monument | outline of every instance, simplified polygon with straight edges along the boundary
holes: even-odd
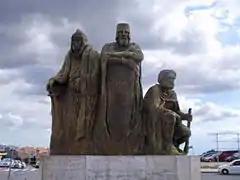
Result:
[[[200,162],[198,157],[184,156],[188,151],[188,143],[191,135],[189,127],[182,124],[182,120],[187,120],[189,125],[192,119],[191,113],[184,113],[180,111],[175,91],[173,90],[176,73],[172,70],[165,69],[160,72],[158,78],[158,84],[151,87],[143,98],[141,79],[141,64],[144,58],[143,52],[137,43],[131,42],[130,26],[126,23],[117,23],[115,42],[105,44],[99,54],[87,41],[87,36],[81,30],[77,30],[72,36],[70,49],[66,56],[61,69],[56,75],[48,81],[47,90],[51,99],[52,115],[52,130],[50,146],[50,156],[43,157],[41,161],[41,168],[42,180],[51,180],[55,179],[62,180],[70,179],[97,180],[113,180],[117,179],[132,180],[163,180],[200,180]],[[179,149],[182,143],[186,144],[185,150]]]

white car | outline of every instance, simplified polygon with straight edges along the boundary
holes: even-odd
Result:
[[[0,167],[10,167],[12,162],[13,162],[13,160],[9,158],[6,158],[0,161]]]
[[[1,161],[0,163],[0,167],[9,167],[11,163],[10,161]]]
[[[236,159],[238,160],[235,160],[227,164],[219,166],[218,168],[218,172],[222,174],[240,174],[240,159]]]
[[[25,163],[20,161],[21,160],[14,160],[11,165],[11,169],[12,168],[24,169],[26,166],[26,164]]]

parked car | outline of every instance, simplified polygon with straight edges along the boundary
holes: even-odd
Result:
[[[10,167],[11,163],[10,161],[1,161],[0,163],[0,167]]]
[[[26,164],[23,162],[19,160],[9,159],[11,158],[6,158],[0,161],[0,167],[10,168],[8,167],[15,168],[20,168],[22,169],[26,167]]]
[[[232,150],[228,151],[224,151],[219,154],[219,158],[218,156],[220,162],[224,162],[226,159],[227,158],[230,156],[234,155],[232,154],[239,152],[236,150]]]
[[[10,167],[13,162],[13,159],[7,158],[6,158],[0,161],[0,167]]]
[[[22,169],[23,167],[21,163],[22,162],[19,162],[15,160],[15,161],[12,162],[11,167],[12,168]]]
[[[219,153],[219,151],[212,151],[204,153],[200,156],[202,157],[205,157],[211,155]]]
[[[219,166],[218,171],[219,173],[224,174],[240,174],[240,159],[236,159],[238,160],[235,160],[227,164]]]
[[[200,158],[201,161],[205,161],[206,157],[209,157],[220,152],[216,151],[210,151],[212,152],[203,153],[200,157]]]
[[[226,158],[225,161],[230,162],[237,159],[240,159],[240,152],[236,152],[238,153],[234,153],[233,155]]]
[[[207,155],[201,158],[203,159],[200,159],[204,162],[213,162],[217,161],[217,156],[218,158],[219,153],[217,153],[213,154]]]
[[[19,160],[14,160],[12,163],[11,168],[24,169],[26,166],[27,165],[23,162]]]

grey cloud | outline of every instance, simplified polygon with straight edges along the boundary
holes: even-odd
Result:
[[[48,119],[49,120],[44,119],[40,119],[42,118],[40,117],[39,116],[37,121],[30,121],[28,120],[29,121],[24,121],[23,127],[27,129],[33,129],[31,128],[38,129],[47,129],[51,128],[51,120],[50,115]],[[45,117],[44,115],[43,117]]]
[[[8,22],[15,21],[15,22],[19,21],[22,15],[29,14],[37,13],[42,14],[46,14],[53,17],[63,17],[63,14],[65,17],[69,17],[73,19],[77,19],[80,17],[87,19],[90,16],[94,16],[101,13],[101,10],[111,10],[109,7],[114,7],[114,5],[116,5],[115,1],[108,0],[102,1],[91,0],[87,1],[81,1],[73,0],[69,2],[62,0],[54,0],[50,2],[46,0],[38,1],[24,0],[20,2],[21,1],[8,0],[10,1],[1,1],[0,6],[1,8],[0,21],[7,23]],[[89,14],[89,10],[92,13],[94,9],[95,14]],[[103,7],[104,8],[99,8],[99,7]]]
[[[0,21],[0,40],[1,38],[0,45],[0,55],[1,53],[0,60],[0,69],[12,69],[25,66],[30,66],[38,63],[38,61],[33,58],[34,56],[30,54],[26,54],[21,52],[19,52],[19,48],[25,40],[22,36],[20,29],[17,29],[17,25],[10,25],[8,26]]]
[[[199,32],[191,30],[185,29],[182,33],[182,41],[175,39],[165,40],[164,38],[166,29],[163,27],[159,28],[157,33],[152,31],[156,18],[145,12],[148,10],[139,10],[136,1],[134,1],[127,5],[129,7],[122,6],[122,12],[118,14],[123,17],[128,23],[130,21],[131,27],[134,31],[133,36],[135,40],[139,43],[144,50],[155,49],[166,49],[171,51],[174,53],[182,55],[187,55],[195,53],[199,53],[204,52],[205,48]],[[162,12],[158,16],[164,18],[164,14],[171,10],[173,6],[167,7],[167,6],[162,8]],[[179,1],[172,0],[172,4],[177,5]],[[163,4],[164,7],[164,1]]]
[[[38,61],[33,59],[29,59],[32,57],[26,56],[24,57],[23,55],[22,57],[20,56],[14,55],[14,57],[10,57],[0,58],[0,69],[13,69],[26,66],[30,66],[33,65],[38,64]]]
[[[26,53],[18,52],[18,48],[26,42],[27,38],[23,31],[28,28],[27,25],[33,21],[39,22],[39,19],[33,19],[37,15],[42,16],[51,23],[53,28],[56,26],[60,29],[63,25],[60,19],[65,18],[71,22],[78,22],[83,25],[86,32],[89,37],[89,41],[93,44],[100,50],[107,37],[109,37],[108,41],[114,38],[115,33],[113,32],[113,37],[109,36],[109,26],[114,25],[115,28],[117,1],[96,1],[92,0],[88,1],[71,1],[71,3],[64,1],[52,1],[50,6],[49,1],[44,0],[40,2],[25,0],[18,2],[10,0],[8,2],[2,1],[0,3],[0,36],[1,40],[0,45],[1,46],[0,53],[1,54],[0,61],[0,69],[20,68],[27,66],[35,66],[45,57],[40,57],[35,53]],[[73,27],[72,32],[55,33],[51,34],[50,38],[54,44],[56,44],[59,48],[61,57],[58,55],[58,61],[62,61],[69,45],[69,40],[71,35],[78,27]]]
[[[8,129],[26,129],[24,130],[31,129],[47,129],[51,127],[51,117],[50,104],[44,104],[40,103],[35,99],[44,100],[44,98],[32,97],[28,97],[25,103],[17,101],[12,103],[12,107],[9,107],[5,109],[3,108],[0,109],[1,113],[0,122],[2,126],[0,127],[4,127]],[[49,109],[49,112],[45,110]],[[32,107],[27,107],[30,106]]]
[[[50,106],[50,98],[48,99],[42,99],[37,102],[44,105],[46,105]]]
[[[0,74],[0,85],[6,85],[12,82],[12,80],[17,79],[19,77],[19,73],[15,71],[11,70],[10,71],[8,70],[6,71],[2,71]]]
[[[23,76],[27,78],[27,83],[36,84],[47,82],[45,81],[48,80],[52,75],[53,77],[54,71],[52,68],[45,67],[41,65],[34,65],[36,66],[26,67],[19,70],[22,72]]]
[[[21,1],[21,5],[15,1],[1,2],[4,9],[0,12],[4,13],[4,19],[8,19],[9,21],[13,21],[15,16],[19,18],[27,16],[32,16],[35,14],[41,14],[53,24],[53,26],[60,23],[58,19],[65,18],[74,22],[78,22],[83,25],[91,43],[99,49],[103,46],[103,44],[110,41],[114,41],[116,23],[118,18],[121,17],[131,24],[131,28],[133,32],[133,39],[145,49],[162,48],[172,49],[175,53],[186,54],[197,52],[201,49],[201,39],[196,38],[198,34],[194,32],[190,33],[188,32],[184,35],[185,39],[183,42],[178,42],[173,40],[169,41],[164,41],[160,38],[164,36],[164,29],[160,30],[157,37],[151,30],[154,22],[154,18],[138,9],[138,5],[137,1],[116,1],[105,0],[103,1],[92,0],[88,1],[74,1],[70,3],[62,0],[60,1],[51,1],[52,7],[47,0],[36,2],[25,0]],[[71,34],[60,34],[51,39],[56,42],[58,46],[65,46]],[[11,8],[16,10],[14,11],[10,11]],[[21,22],[20,18],[16,23]],[[5,21],[0,21],[4,24]],[[195,48],[197,44],[198,48]]]
[[[47,93],[45,87],[46,89],[46,84],[49,78],[55,75],[55,73],[54,69],[40,65],[34,65],[36,66],[32,66],[19,69],[19,71],[22,77],[25,79],[26,83],[32,84],[30,89],[17,89],[14,91],[21,94],[36,95],[46,95]]]
[[[1,116],[0,121],[2,126],[10,128],[14,128],[22,126],[23,122],[24,121],[20,118],[22,117],[17,116],[19,117],[10,116],[12,115],[8,112],[9,113],[5,113],[1,114]]]
[[[58,23],[59,19],[63,18],[67,18],[71,21],[76,21],[81,23],[85,28],[87,32],[97,45],[100,41],[101,44],[109,34],[109,27],[114,26],[116,22],[117,13],[118,1],[104,0],[100,1],[96,0],[80,1],[74,0],[70,2],[65,1],[61,0],[54,0],[50,2],[46,0],[40,2],[25,0],[18,2],[9,0],[11,1],[5,2],[1,2],[1,11],[0,17],[5,17],[1,19],[0,18],[0,22],[5,23],[13,21],[16,23],[20,22],[22,17],[37,14],[43,14],[46,18],[51,19],[52,23]],[[12,8],[16,11],[11,11]],[[70,36],[69,34],[65,36]]]
[[[206,51],[206,47],[204,46],[204,42],[202,41],[201,36],[198,32],[194,32],[184,31],[182,36],[183,36],[182,41],[172,40],[165,42],[166,46],[174,53],[182,55],[187,55],[199,53],[202,53]]]
[[[217,110],[212,108],[208,105],[207,104],[205,105],[199,109],[195,111],[194,112],[194,116],[196,116],[200,117],[202,123],[213,121],[220,121],[225,120],[229,118],[238,118],[239,116],[239,114],[235,112],[229,110],[221,109],[219,110],[218,108]],[[216,111],[218,112],[213,112]]]

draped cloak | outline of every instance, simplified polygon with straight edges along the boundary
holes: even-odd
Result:
[[[143,106],[143,120],[145,124],[146,143],[146,147],[145,148],[146,154],[162,154],[166,153],[165,150],[165,142],[169,140],[169,136],[173,137],[173,133],[171,136],[171,131],[174,132],[175,123],[175,119],[167,112],[163,109],[167,109],[169,110],[177,113],[180,109],[178,103],[177,96],[174,90],[170,90],[167,95],[164,99],[161,98],[162,94],[159,84],[156,84],[148,89],[148,90],[144,97]],[[168,143],[172,143],[172,141]]]
[[[100,70],[99,55],[90,45],[85,45],[85,46],[80,54],[73,54],[70,50],[67,54],[61,69],[54,78],[62,84],[55,85],[53,89],[53,96],[51,96],[52,108],[52,132],[50,146],[50,153],[57,155],[63,154],[67,155],[76,154],[92,154],[94,151],[94,147],[92,141],[92,129],[95,122],[96,110],[100,92],[99,75]]]
[[[139,46],[132,42],[128,48],[123,50],[119,49],[117,43],[108,43],[102,48],[101,57],[101,92],[100,103],[96,126],[94,130],[94,140],[98,154],[107,155],[121,155],[136,154],[140,153],[143,145],[142,124],[141,115],[142,103],[143,97],[142,97],[141,74],[141,62],[143,59],[143,54]],[[121,58],[115,59],[111,57],[107,59],[103,57],[107,53],[113,53],[115,52],[130,52],[134,53],[133,56],[125,59],[127,61],[121,61]]]

